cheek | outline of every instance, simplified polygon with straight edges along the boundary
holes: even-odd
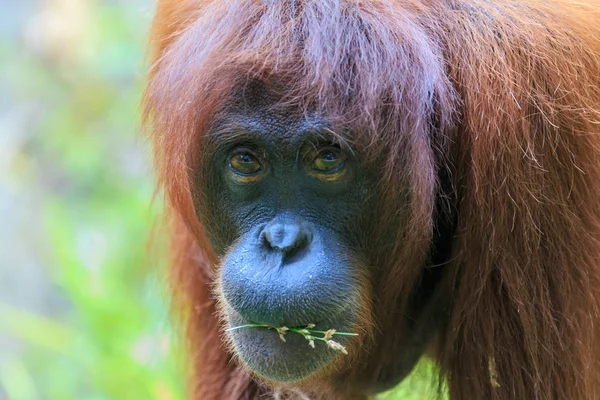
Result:
[[[249,202],[241,202],[236,194],[225,188],[226,184],[217,173],[203,175],[197,172],[198,178],[191,184],[192,197],[196,216],[202,226],[211,246],[219,257],[224,257],[226,253],[237,240],[248,230],[248,226],[263,223],[268,217],[263,210]]]
[[[275,216],[276,211],[272,205],[275,201],[270,194],[265,182],[260,182],[253,184],[243,184],[226,179],[227,171],[213,171],[207,176],[199,174],[192,188],[195,212],[213,248],[219,257],[223,257],[240,238],[258,226],[264,225]],[[205,179],[201,182],[200,177]]]
[[[382,221],[388,221],[387,212],[382,207],[380,190],[365,180],[356,184],[353,189],[340,198],[334,199],[319,199],[317,203],[318,207],[311,209],[310,213],[315,221],[327,221],[327,227],[337,235],[348,248],[352,249],[360,256],[362,261],[368,264],[373,264],[375,260],[373,254],[377,253],[379,245],[384,244],[385,240],[381,240],[386,236],[378,233],[383,225]]]

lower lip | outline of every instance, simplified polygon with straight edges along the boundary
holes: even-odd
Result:
[[[276,329],[271,329],[263,327],[243,327],[229,332],[237,353],[249,368],[268,380],[279,382],[294,382],[302,380],[317,372],[338,357],[344,355],[330,348],[323,341],[315,340],[315,348],[311,347],[307,339],[300,334],[289,331],[284,335],[285,343],[280,337]],[[347,319],[341,316],[325,323],[319,323],[312,329],[326,331],[334,326],[346,331],[350,328]],[[249,324],[240,315],[232,311],[229,315],[230,326],[234,327]],[[344,345],[349,337],[336,337],[336,341]]]

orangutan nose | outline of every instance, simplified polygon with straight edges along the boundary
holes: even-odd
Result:
[[[288,254],[304,247],[310,243],[312,236],[310,228],[297,219],[286,219],[276,218],[266,225],[262,233],[265,244],[270,248],[284,254]]]

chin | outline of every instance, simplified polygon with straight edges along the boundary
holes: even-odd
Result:
[[[300,334],[288,331],[284,336],[285,343],[280,337],[276,330],[262,327],[247,327],[228,332],[236,353],[248,369],[265,380],[276,383],[298,383],[309,379],[327,370],[338,361],[342,362],[343,358],[348,356],[338,351],[332,349],[323,341],[315,340],[315,348],[311,347],[306,339]],[[343,312],[326,321],[316,322],[314,330],[326,331],[332,328],[344,332],[352,332],[355,324],[350,312]],[[231,309],[227,311],[229,326],[233,327],[252,323]],[[348,344],[350,337],[337,335],[332,339],[344,346]],[[308,321],[304,326],[297,326],[303,328],[312,322]]]

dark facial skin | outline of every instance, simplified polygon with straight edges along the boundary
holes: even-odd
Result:
[[[317,324],[314,329],[353,332],[358,321],[362,294],[367,289],[370,263],[367,248],[378,193],[376,171],[365,163],[359,152],[345,145],[339,145],[329,133],[328,121],[320,115],[302,115],[270,108],[275,99],[264,91],[247,90],[236,104],[229,105],[216,117],[211,131],[205,142],[204,158],[197,177],[197,213],[222,263],[219,273],[219,285],[226,317],[231,327],[252,323],[304,328],[309,324]],[[250,369],[271,381],[292,382],[303,380],[342,355],[318,341],[314,350],[301,335],[288,333],[284,344],[275,330],[260,328],[242,328],[229,333],[237,353]],[[335,336],[335,340],[345,345],[347,337]]]

